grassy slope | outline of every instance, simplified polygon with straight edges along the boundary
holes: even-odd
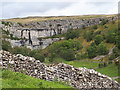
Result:
[[[51,17],[31,17],[19,18],[5,19],[2,20],[5,21],[18,22],[23,23],[36,22],[48,20],[52,20],[55,19],[53,20],[62,19],[70,19],[68,18],[72,19],[70,18],[74,19],[77,18],[81,19],[85,19],[95,17],[99,17],[108,16],[106,17],[111,16],[115,16],[113,15],[80,15],[76,16],[65,16],[53,17],[55,16]]]
[[[21,73],[9,71],[10,70],[3,70],[2,73],[2,88],[72,88],[69,86],[65,85],[61,83],[56,82],[52,82],[39,79],[34,78]]]

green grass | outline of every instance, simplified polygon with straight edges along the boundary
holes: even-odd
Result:
[[[15,72],[7,70],[3,70],[2,73],[2,88],[71,88],[71,86],[68,86],[58,82],[53,81],[55,82],[47,81],[43,80],[34,78],[24,74],[17,72]]]
[[[90,69],[98,67],[98,63],[96,63],[88,61],[78,61],[74,60],[76,61],[64,61],[64,63],[71,65],[73,65],[75,67],[85,67]]]
[[[120,78],[118,78],[114,80],[116,80],[116,81],[120,83]]]
[[[120,65],[119,63],[119,65],[115,65],[114,63],[107,66],[108,67],[100,68],[96,69],[97,71],[101,73],[111,77],[115,77],[119,76],[118,69],[118,68]]]

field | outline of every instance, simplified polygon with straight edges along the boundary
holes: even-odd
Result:
[[[14,72],[7,70],[3,70],[2,73],[2,88],[43,88],[41,89],[48,88],[73,88],[69,86],[59,82],[54,82],[56,81],[52,82],[43,80],[34,78],[18,72]]]

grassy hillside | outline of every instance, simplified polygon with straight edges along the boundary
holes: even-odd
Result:
[[[80,19],[84,19],[96,17],[101,17],[105,16],[109,17],[110,16],[115,16],[113,15],[79,15],[77,16],[58,16],[54,17],[56,16],[48,17],[33,17],[35,16],[31,17],[19,18],[5,19],[2,20],[4,21],[17,22],[23,23],[24,24],[25,23],[36,22],[48,20],[52,20],[63,19],[70,19],[68,18],[72,19],[70,18],[74,19],[79,18]]]
[[[59,82],[52,82],[39,79],[34,78],[21,73],[11,71],[7,70],[3,70],[2,73],[2,88],[73,88],[70,86],[68,86],[63,83]]]

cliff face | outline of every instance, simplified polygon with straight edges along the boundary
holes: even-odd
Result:
[[[90,89],[91,88],[95,89],[100,88],[109,88],[107,89],[113,88],[111,89],[116,88],[116,89],[120,87],[119,83],[113,80],[109,77],[98,72],[92,69],[82,68],[76,68],[70,65],[64,64],[65,63],[60,63],[57,65],[45,65],[45,64],[40,62],[39,60],[35,60],[34,58],[30,57],[26,57],[20,54],[14,55],[13,55],[8,52],[4,51],[0,51],[0,56],[2,59],[2,61],[0,61],[0,65],[1,64],[3,69],[7,69],[5,68],[12,70],[16,72],[22,72],[33,77],[42,79],[50,81],[55,81],[53,80],[61,81],[65,82],[65,83],[70,85],[75,88],[86,88]]]
[[[102,22],[102,19],[105,19],[109,21],[116,20],[117,18],[117,16],[113,17],[101,17],[97,18],[83,19],[65,19],[53,20],[49,20],[45,21],[37,22],[32,23],[24,24],[22,26],[16,23],[14,23],[14,24],[10,26],[6,26],[3,24],[2,23],[2,28],[5,30],[9,30],[11,34],[12,33],[15,36],[19,38],[24,38],[27,40],[22,40],[23,43],[19,46],[25,46],[23,45],[29,46],[32,48],[30,49],[35,49],[39,47],[43,48],[42,49],[46,47],[50,44],[55,41],[60,40],[60,38],[51,39],[51,40],[49,39],[40,40],[37,38],[44,37],[52,37],[50,36],[61,34],[66,33],[69,28],[75,29],[79,28],[83,28],[84,25],[86,27],[98,24]],[[15,46],[15,44],[11,45],[14,46]],[[14,42],[16,42],[15,40]],[[47,42],[44,42],[45,41]]]

